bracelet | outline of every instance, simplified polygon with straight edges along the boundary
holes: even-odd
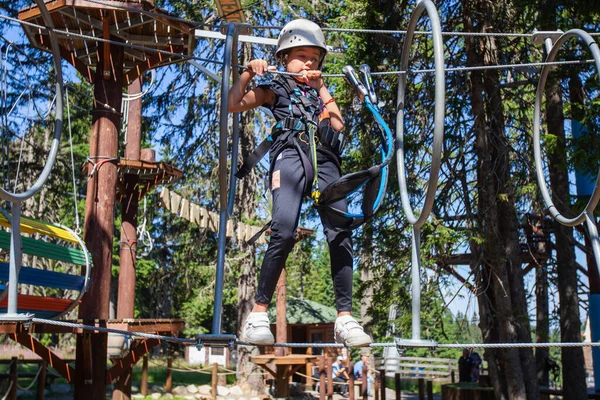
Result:
[[[332,96],[332,98],[328,100],[328,101],[324,103],[325,105],[326,106],[331,103],[335,102],[335,100]]]

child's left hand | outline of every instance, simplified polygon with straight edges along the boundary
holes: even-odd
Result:
[[[317,70],[310,70],[306,71],[302,71],[303,79],[304,83],[317,90],[320,90],[322,86],[323,88],[324,83],[322,78],[321,75],[321,71]]]

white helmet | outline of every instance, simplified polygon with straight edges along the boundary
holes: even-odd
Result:
[[[286,51],[293,48],[306,46],[317,47],[323,51],[323,56],[319,64],[319,70],[322,66],[327,50],[323,33],[319,26],[314,22],[304,19],[298,19],[290,22],[284,26],[280,33],[278,40],[276,53],[275,54],[277,59],[282,62],[282,58]]]

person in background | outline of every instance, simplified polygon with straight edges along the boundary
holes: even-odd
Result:
[[[354,366],[354,373],[355,379],[360,380],[362,381],[364,377],[363,376],[363,372],[364,366],[367,366],[367,370],[368,368],[368,356],[366,355],[362,355],[361,360],[357,362]],[[373,376],[367,374],[366,379],[367,377],[368,387],[368,394],[372,393],[372,388],[374,384],[374,380]]]
[[[480,356],[474,349],[475,348],[471,348],[470,353],[470,357],[471,359],[473,364],[472,368],[471,379],[472,382],[479,382],[480,373],[481,373],[482,360]]]
[[[463,349],[463,355],[459,358],[458,362],[459,378],[459,382],[471,382],[471,377],[473,366],[473,361],[470,356],[470,353],[468,349]]]
[[[349,377],[346,366],[343,363],[343,356],[338,356],[336,360],[332,366],[332,377],[333,382],[346,383],[349,379]],[[345,384],[340,385],[340,392],[344,398],[348,396],[348,386],[349,385]]]

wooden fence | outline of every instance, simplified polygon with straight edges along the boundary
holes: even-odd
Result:
[[[442,383],[455,382],[455,376],[458,376],[458,359],[442,358],[412,357],[388,357],[388,358],[376,360],[377,368],[385,370],[387,377],[394,377],[398,372],[403,379],[424,379]],[[482,370],[482,372],[486,367],[485,361]]]

